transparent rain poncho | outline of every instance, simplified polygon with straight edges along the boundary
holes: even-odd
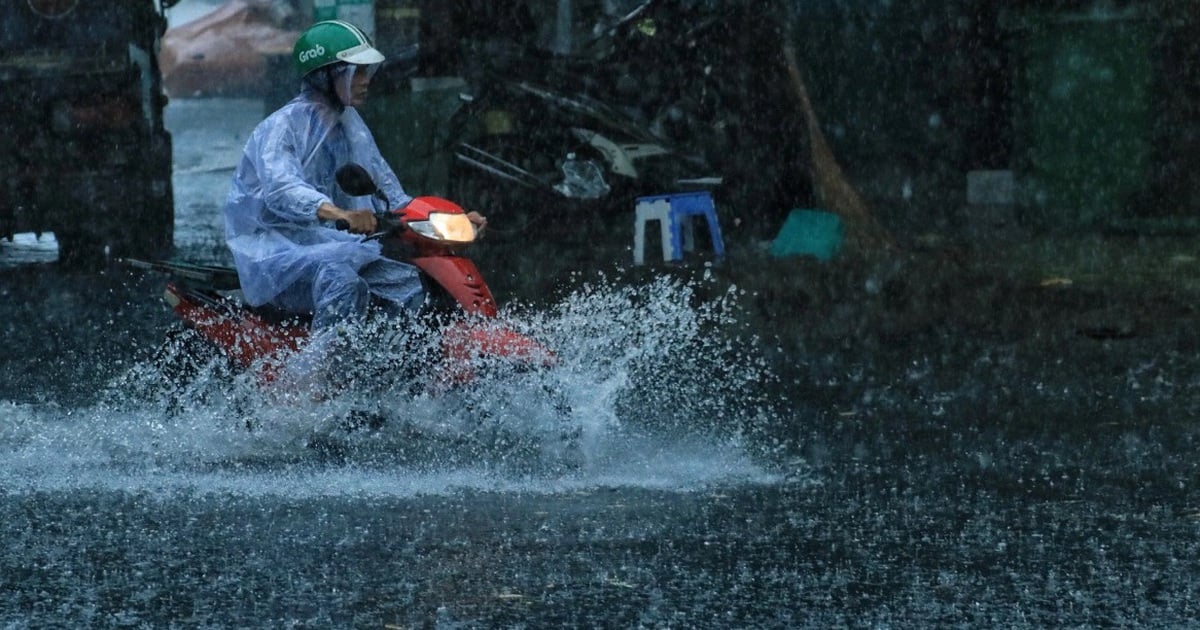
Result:
[[[368,128],[354,108],[337,106],[333,89],[321,90],[307,83],[299,95],[257,126],[246,145],[225,206],[226,240],[234,258],[245,299],[254,306],[269,304],[291,311],[314,313],[313,327],[318,329],[364,313],[372,294],[393,306],[415,307],[424,295],[415,267],[383,257],[379,243],[345,232],[317,219],[317,207],[326,200],[344,209],[374,209],[372,197],[350,197],[336,185],[335,169],[352,161],[365,167],[394,208],[412,200],[380,154]],[[327,81],[342,83],[347,73],[331,71]]]

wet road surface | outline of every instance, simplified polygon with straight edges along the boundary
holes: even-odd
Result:
[[[590,464],[562,475],[517,474],[468,464],[410,467],[370,458],[333,462],[314,458],[285,431],[247,437],[221,401],[194,404],[192,417],[171,417],[156,400],[121,395],[122,377],[146,361],[171,321],[158,298],[162,280],[113,267],[98,274],[59,270],[44,240],[0,246],[4,345],[0,361],[0,623],[8,627],[82,626],[91,627],[484,627],[507,626],[671,627],[1188,626],[1200,615],[1196,413],[1200,406],[1200,373],[1187,319],[1132,338],[1009,340],[923,336],[870,347],[783,349],[776,376],[751,385],[728,385],[758,351],[717,364],[696,361],[694,340],[654,335],[682,320],[671,299],[643,298],[651,325],[632,334],[616,289],[595,289],[551,316],[546,330],[566,329],[580,360],[562,379],[584,420],[604,419]],[[260,112],[251,101],[176,101],[169,112],[176,140],[179,250],[187,258],[220,262],[218,209],[240,142]],[[257,399],[259,414],[304,415]],[[675,380],[664,382],[651,368],[674,367]],[[605,332],[595,319],[619,323]]]

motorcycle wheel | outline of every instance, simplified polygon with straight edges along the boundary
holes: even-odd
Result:
[[[159,395],[166,401],[168,413],[173,414],[183,412],[188,404],[203,403],[206,398],[205,391],[197,387],[201,379],[216,378],[222,380],[233,377],[234,367],[228,359],[199,333],[179,323],[170,329],[162,343],[152,356],[151,361],[159,377]]]
[[[477,458],[493,461],[509,473],[539,476],[556,476],[570,473],[583,467],[587,460],[582,444],[582,429],[573,424],[572,408],[564,396],[549,385],[542,385],[543,409],[558,420],[557,425],[549,425],[536,428],[505,426],[487,407],[468,403],[467,411],[475,428],[466,434],[465,448]]]

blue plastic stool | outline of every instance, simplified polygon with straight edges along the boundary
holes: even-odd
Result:
[[[664,262],[682,260],[683,252],[693,250],[692,218],[702,216],[706,219],[714,253],[717,258],[723,258],[725,253],[723,239],[711,194],[707,190],[638,197],[636,201],[635,214],[634,265],[644,264],[645,226],[648,221],[659,220]]]

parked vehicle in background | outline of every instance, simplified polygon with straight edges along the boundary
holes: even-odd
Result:
[[[53,232],[59,244],[59,261],[79,265],[119,256],[165,256],[173,242],[172,151],[170,135],[163,126],[164,96],[156,54],[167,23],[163,11],[176,0],[131,0],[111,3],[92,0],[0,0],[0,125],[0,237],[10,239],[18,232]]]

